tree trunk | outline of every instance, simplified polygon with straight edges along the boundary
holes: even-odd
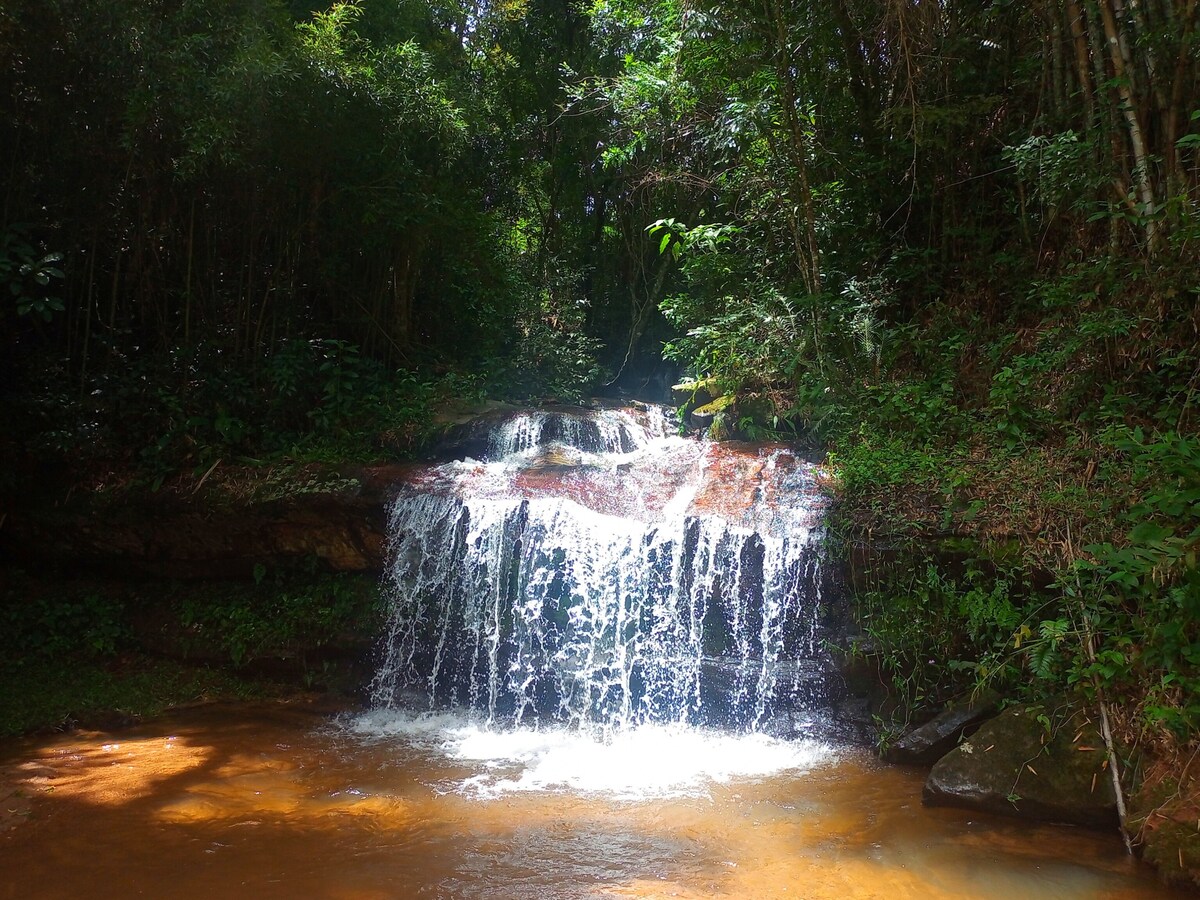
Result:
[[[803,235],[798,227],[794,229],[794,242],[803,281],[810,294],[821,293],[821,262],[816,230],[815,209],[807,168],[808,142],[797,112],[797,92],[789,54],[787,23],[778,0],[767,0],[767,13],[774,30],[775,45],[773,54],[781,96],[781,102],[785,128],[787,132],[790,161],[796,172],[796,178],[788,183],[794,203],[802,213],[805,225]]]
[[[1139,115],[1138,99],[1135,95],[1131,70],[1127,64],[1128,48],[1117,23],[1112,0],[1099,0],[1098,4],[1116,80],[1121,112],[1124,118],[1133,155],[1133,178],[1141,208],[1147,249],[1152,252],[1157,248],[1158,236],[1156,219],[1157,205],[1149,156]]]

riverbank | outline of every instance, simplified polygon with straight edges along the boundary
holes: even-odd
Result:
[[[862,640],[850,649],[874,666],[889,697],[879,718],[881,744],[886,747],[944,705],[984,692],[998,691],[1012,703],[1034,705],[1072,694],[1076,708],[1099,720],[1101,702],[1109,713],[1128,792],[1128,831],[1137,851],[1157,866],[1166,882],[1200,884],[1200,787],[1194,769],[1198,704],[1194,564],[1194,442],[1176,435],[1152,437],[1136,429],[1076,430],[1064,442],[1006,445],[997,433],[980,428],[965,443],[918,445],[872,433],[865,427],[836,441],[828,459],[839,491],[832,531],[851,564]]]

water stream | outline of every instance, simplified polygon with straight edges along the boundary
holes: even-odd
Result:
[[[818,541],[826,499],[816,468],[783,447],[715,445],[675,436],[661,409],[628,408],[510,415],[463,445],[456,461],[417,468],[399,488],[391,513],[390,614],[368,710],[331,721],[297,707],[190,710],[122,734],[84,733],[26,741],[0,762],[0,884],[3,897],[506,898],[678,897],[934,898],[1145,898],[1166,896],[1148,871],[1125,857],[1117,837],[920,806],[922,773],[884,766],[847,738],[853,729],[838,715],[841,681],[824,645],[843,613]]]

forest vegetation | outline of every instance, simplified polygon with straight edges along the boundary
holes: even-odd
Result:
[[[570,399],[638,381],[667,359],[702,397],[726,399],[718,430],[747,436],[818,439],[842,498],[837,531],[848,543],[909,547],[906,563],[879,568],[862,581],[865,644],[911,706],[987,685],[1038,696],[1079,688],[1112,701],[1124,735],[1165,755],[1194,751],[1200,722],[1200,63],[1196,0],[360,0],[332,4],[307,0],[8,0],[0,8],[0,168],[0,370],[4,375],[1,492],[55,470],[92,485],[120,476],[152,488],[178,471],[207,472],[213,464],[362,457],[416,447],[430,434],[430,410],[449,398]],[[956,563],[945,563],[946,537],[958,538]]]

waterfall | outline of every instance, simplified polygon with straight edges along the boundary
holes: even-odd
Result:
[[[661,411],[635,418],[634,410],[581,410],[577,413],[551,412],[522,413],[509,418],[493,431],[488,443],[487,459],[500,460],[556,443],[584,451],[601,454],[627,453],[646,446],[649,442],[665,438],[665,418]]]
[[[390,510],[389,619],[381,666],[371,688],[376,707],[469,708],[492,725],[559,722],[570,726],[619,730],[648,723],[708,724],[752,732],[820,706],[827,686],[820,638],[822,570],[818,527],[826,500],[810,466],[784,448],[719,445],[669,435],[662,411],[650,409],[526,413],[512,416],[493,430],[485,461],[461,460],[427,468],[402,486]]]

